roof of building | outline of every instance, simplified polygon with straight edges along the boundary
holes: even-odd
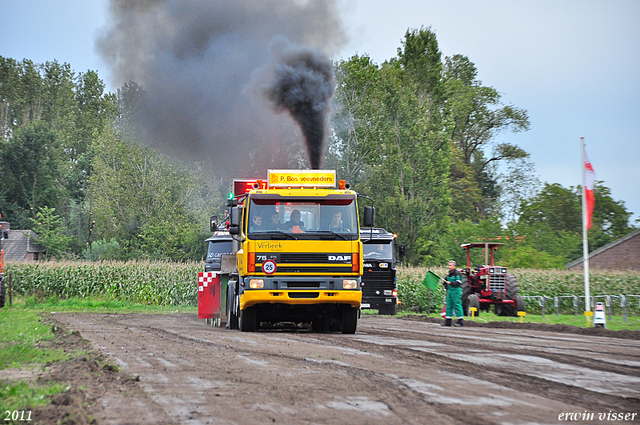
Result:
[[[606,251],[639,235],[640,235],[640,228],[620,238],[589,253],[589,259],[590,259]],[[580,257],[564,265],[567,268],[571,268],[577,266],[583,262],[583,257]]]
[[[28,253],[39,253],[45,251],[45,248],[38,244],[34,243],[32,239],[37,239],[37,235],[31,230],[7,230],[8,238],[2,239],[2,248],[5,253],[5,262],[15,262],[24,260]]]

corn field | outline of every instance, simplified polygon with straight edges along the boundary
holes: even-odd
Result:
[[[510,271],[517,277],[519,285],[519,293],[524,296],[542,296],[551,298],[569,296],[584,296],[584,277],[581,271],[555,270],[514,269]],[[445,290],[441,285],[429,294],[426,288],[421,283],[429,269],[417,267],[399,267],[397,276],[398,290],[401,303],[400,309],[407,311],[426,312],[435,313],[441,310],[444,302]],[[592,296],[598,297],[606,295],[640,295],[640,272],[624,271],[608,271],[590,270],[590,291]],[[561,299],[560,314],[570,314],[574,312],[572,299]],[[527,311],[531,313],[541,313],[541,307],[537,300],[527,299]],[[632,298],[629,302],[628,314],[639,314],[638,298]],[[442,277],[448,272],[445,268],[431,268],[432,271]],[[621,308],[617,299],[614,302],[614,314],[621,314]],[[545,308],[548,314],[555,310],[551,304]],[[580,301],[580,312],[583,312],[584,300]],[[603,299],[595,298],[599,302],[604,302]]]
[[[15,263],[7,265],[7,273],[11,274],[13,290],[15,294],[40,298],[46,298],[55,295],[62,299],[77,297],[81,298],[98,296],[116,300],[152,305],[197,305],[197,277],[199,272],[204,270],[203,264],[198,262],[184,263],[160,262],[112,262],[90,263],[68,262],[41,262],[39,263]]]
[[[41,262],[37,263],[12,263],[7,265],[7,273],[11,274],[14,294],[44,298],[55,296],[64,299],[75,297],[103,297],[116,300],[153,305],[197,305],[197,274],[204,269],[201,262],[182,263],[164,262],[107,262],[93,263],[71,262]],[[512,271],[519,280],[520,295],[554,297],[584,295],[583,273],[571,271],[517,269]],[[442,285],[429,293],[421,283],[429,269],[416,267],[399,267],[397,278],[401,310],[437,313],[442,307],[445,293]],[[595,296],[610,295],[640,295],[640,272],[602,271],[592,270],[590,282],[591,294]],[[541,308],[535,299],[527,299],[527,312],[539,313]],[[569,299],[564,299],[560,311],[565,314],[573,312],[573,305]],[[640,313],[637,297],[629,302],[629,314]],[[446,275],[446,268],[431,269],[440,276]],[[616,314],[621,314],[619,304],[614,303]],[[546,309],[549,314],[553,311],[552,305]]]

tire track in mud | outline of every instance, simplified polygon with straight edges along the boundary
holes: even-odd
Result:
[[[462,374],[486,381],[512,389],[537,395],[544,394],[571,404],[586,404],[596,410],[616,409],[630,411],[637,409],[640,399],[599,393],[576,386],[561,383],[523,373],[506,372],[498,367],[487,365],[479,368],[469,361]],[[640,367],[617,365],[568,353],[559,354],[542,351],[546,347],[538,345],[539,349],[515,348],[503,342],[487,347],[488,342],[484,344],[472,339],[464,340],[465,350],[495,351],[500,353],[544,358],[558,363],[618,374],[640,377]],[[381,372],[363,368],[331,362],[318,362],[328,368],[342,368],[352,376],[368,380],[375,380],[386,387],[395,386],[400,392],[395,402],[403,402],[416,396],[415,391],[406,385],[398,385],[400,381]],[[460,360],[447,357],[436,353],[422,352],[416,353],[412,347],[399,345],[392,348],[395,360],[403,357],[414,361],[418,367],[423,365],[445,367],[452,373],[460,373]],[[367,329],[363,331],[368,334],[389,337],[394,339],[412,339],[419,341],[426,339],[430,342],[447,345],[458,345],[456,340],[449,335],[438,335],[433,332],[419,333],[411,329]],[[301,342],[312,343],[321,343],[332,347],[338,344],[362,351],[363,345],[354,343],[350,338],[336,334],[310,333],[303,331],[294,331],[286,334]],[[151,326],[141,327],[176,342],[186,341],[207,345],[215,342],[182,334]],[[470,419],[466,414],[459,418],[459,411],[440,407],[439,411],[467,423]],[[309,359],[293,355],[280,355],[294,362],[309,362]],[[243,350],[259,356],[262,352],[246,346]],[[549,341],[542,336],[526,335],[542,342]],[[601,351],[584,349],[583,352],[599,355]],[[358,339],[371,350],[370,343]],[[388,357],[388,349],[378,350]],[[514,337],[502,330],[502,336]],[[483,330],[483,333],[491,334],[495,332]],[[224,345],[225,348],[232,349],[231,345]],[[569,340],[565,335],[559,339]],[[640,359],[639,351],[636,357]],[[600,344],[607,345],[606,341]]]
[[[465,362],[464,375],[487,381],[516,390],[538,395],[542,394],[569,404],[586,405],[592,410],[607,411],[611,409],[630,411],[637,411],[640,401],[639,397],[625,397],[595,392],[581,387],[557,382],[528,374],[510,371],[506,372],[499,367],[488,365],[479,366],[471,362]],[[463,346],[465,350],[490,351],[543,358],[560,363],[613,373],[622,374],[629,372],[630,376],[640,377],[640,368],[624,366],[616,367],[595,359],[590,360],[579,356],[551,354],[539,351],[513,348],[506,346],[486,346],[491,342],[483,343],[456,340],[449,335],[433,335],[437,332],[419,333],[412,329],[376,329],[368,327],[364,329],[361,326],[361,333],[392,338],[397,340],[412,339],[419,341],[427,340],[432,343],[454,346]],[[383,351],[393,350],[394,357],[405,357],[419,361],[423,360],[425,364],[434,365],[452,371],[460,372],[461,359],[453,359],[445,355],[434,352],[416,351],[413,347],[400,345],[392,347],[384,346]],[[542,341],[545,336],[535,336]],[[640,351],[636,351],[636,357],[640,357]],[[594,350],[593,355],[602,354]]]
[[[153,396],[177,422],[203,423],[212,408],[226,410],[226,420],[242,423],[243,411],[258,415],[252,423],[275,420],[282,423],[314,423],[318,417],[322,423],[431,423],[446,424],[523,423],[556,422],[558,413],[566,411],[601,410],[637,411],[639,399],[601,393],[532,375],[526,371],[507,371],[495,364],[480,365],[457,356],[460,352],[504,357],[505,364],[516,364],[524,358],[545,359],[555,363],[576,366],[600,372],[617,373],[628,370],[630,378],[637,378],[638,372],[634,366],[606,364],[598,369],[597,362],[580,356],[607,352],[601,347],[572,352],[565,346],[571,342],[549,332],[522,335],[523,342],[511,346],[509,341],[518,337],[501,330],[483,329],[480,334],[477,328],[445,329],[424,323],[403,323],[394,318],[363,317],[356,335],[279,330],[244,333],[209,327],[191,315],[178,315],[155,318],[150,315],[93,315],[72,320],[101,344],[103,338],[134,367],[146,373],[140,380],[144,388],[152,388]],[[634,341],[627,341],[620,359],[635,361]],[[198,392],[188,385],[190,381],[199,380],[210,386]],[[191,393],[195,401],[173,411],[170,403],[186,403]],[[144,368],[137,359],[142,357],[155,365]],[[557,352],[542,352],[550,344]],[[172,365],[163,370],[163,361],[171,361]],[[158,357],[147,357],[148,351],[155,351]],[[498,342],[483,341],[492,335]],[[175,393],[191,391],[176,398]]]

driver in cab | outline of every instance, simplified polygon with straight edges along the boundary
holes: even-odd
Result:
[[[304,224],[301,220],[301,214],[299,210],[293,210],[290,215],[290,220],[283,224],[283,229],[294,233],[305,233],[305,229]]]

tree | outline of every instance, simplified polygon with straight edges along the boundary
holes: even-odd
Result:
[[[94,144],[93,174],[90,178],[89,196],[92,216],[96,222],[95,234],[97,239],[115,239],[126,252],[123,256],[133,258],[142,257],[156,259],[199,259],[203,255],[206,221],[194,220],[187,207],[199,182],[192,173],[170,164],[163,156],[149,148],[145,148],[123,142],[114,132],[104,133]]]
[[[509,225],[509,231],[514,238],[519,237],[526,242],[520,245],[528,246],[542,252],[547,252],[552,256],[560,259],[563,264],[582,255],[582,226],[581,187],[575,187],[565,188],[558,184],[550,184],[546,183],[538,194],[522,203],[518,212],[519,216],[518,221]],[[598,181],[594,186],[596,201],[593,217],[592,227],[588,232],[589,249],[592,251],[634,230],[628,223],[631,213],[626,210],[623,202],[613,200],[610,195],[610,190]]]
[[[327,167],[335,168],[340,176],[354,185],[360,182],[366,165],[370,163],[381,137],[379,123],[384,120],[383,113],[380,103],[380,80],[382,73],[378,66],[366,55],[361,56],[355,55],[346,61],[342,60],[335,64],[335,73],[337,88],[334,100],[334,113],[332,117],[333,133],[330,140],[327,152]]]
[[[46,248],[46,255],[48,259],[52,257],[59,258],[65,255],[73,238],[66,234],[66,228],[63,224],[62,218],[55,213],[55,208],[50,208],[45,206],[36,213],[36,218],[32,220],[33,224],[33,230],[37,236],[34,242]]]
[[[44,207],[54,208],[59,206],[65,194],[62,178],[62,166],[60,145],[56,135],[44,122],[37,122],[16,130],[9,142],[3,145],[0,155],[2,163],[4,201],[2,208],[11,219],[16,227],[31,228],[29,218],[35,219],[37,211]]]
[[[495,88],[484,86],[477,78],[477,68],[465,55],[455,55],[445,59],[443,88],[446,99],[445,105],[447,118],[451,124],[449,128],[449,135],[456,145],[464,163],[469,171],[460,176],[466,180],[475,180],[482,193],[482,200],[473,199],[476,208],[463,210],[455,202],[453,207],[455,216],[474,219],[478,212],[485,216],[499,196],[500,190],[491,165],[499,161],[527,158],[529,154],[517,146],[504,142],[495,144],[494,140],[501,132],[509,130],[513,132],[525,131],[529,129],[529,122],[526,110],[517,108],[512,105],[503,105],[500,100],[501,96]],[[456,173],[452,175],[452,183],[456,184]],[[466,207],[466,202],[461,205]]]

